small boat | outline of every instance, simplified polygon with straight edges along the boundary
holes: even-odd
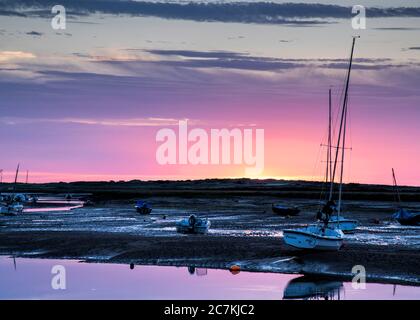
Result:
[[[15,195],[16,186],[18,177],[19,169],[20,165],[18,164],[16,171],[14,183],[13,188],[13,192],[10,196],[9,194],[6,199],[7,199],[4,203],[0,203],[0,213],[5,215],[14,216],[19,214],[23,212],[24,207],[23,206],[20,202],[19,200],[21,199],[20,195]],[[23,197],[25,198],[24,194]]]
[[[150,214],[152,210],[151,206],[146,202],[144,201],[138,200],[136,203],[135,208],[138,213],[143,214]]]
[[[297,216],[300,211],[300,209],[296,207],[289,207],[284,205],[278,204],[272,204],[272,210],[273,212],[282,216]]]
[[[302,249],[309,249],[327,251],[336,251],[340,249],[343,245],[344,235],[342,231],[338,229],[332,227],[319,224],[320,225],[310,225],[304,228],[292,229],[287,229],[283,231],[284,240],[287,245],[297,248]]]
[[[353,233],[356,229],[358,225],[358,221],[353,219],[349,219],[341,216],[336,215],[332,215],[329,220],[328,225],[334,228],[335,228],[339,229],[343,231],[343,233]]]
[[[396,178],[394,169],[392,167],[393,184],[399,208],[399,209],[392,217],[396,220],[402,225],[407,226],[420,226],[420,212],[411,212],[403,208],[402,205],[401,198]]]
[[[393,218],[398,221],[401,225],[408,226],[420,226],[420,212],[411,212],[407,210],[400,208],[393,216]]]
[[[330,280],[326,279],[318,279],[314,277],[308,276],[302,276],[291,280],[287,285],[284,291],[283,295],[283,299],[321,299],[332,300],[336,298],[340,300],[340,292],[343,288],[343,283],[339,281]]]
[[[13,216],[17,215],[23,212],[24,207],[22,204],[18,203],[13,203],[11,204],[4,204],[0,205],[0,213],[4,215]]]
[[[186,233],[199,234],[203,234],[207,233],[209,229],[211,224],[209,220],[208,219],[204,219],[198,218],[194,215],[192,215],[188,218],[186,218],[181,220],[176,223],[176,229],[178,233]]]

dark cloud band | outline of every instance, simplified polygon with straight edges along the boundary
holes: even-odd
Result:
[[[72,0],[61,0],[60,3],[73,15],[84,15],[93,13],[116,14],[124,14],[138,16],[151,16],[169,19],[180,19],[198,21],[233,22],[271,24],[295,24],[299,25],[328,23],[327,19],[339,19],[351,17],[351,8],[335,5],[312,4],[274,3],[266,2],[244,3],[239,2],[231,3],[176,3],[142,2],[127,0],[94,0],[90,1]],[[49,9],[56,4],[55,0],[5,0],[0,3],[0,14],[7,15],[43,15],[50,14]],[[395,8],[368,8],[367,13],[368,17],[420,17],[420,8],[414,7],[397,7]]]

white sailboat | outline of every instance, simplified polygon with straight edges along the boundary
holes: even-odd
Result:
[[[283,231],[284,240],[287,245],[297,248],[302,249],[328,250],[337,251],[342,247],[343,243],[344,233],[339,229],[335,229],[332,227],[319,224],[317,225],[310,225],[305,228],[293,229],[288,229]]]
[[[348,95],[349,84],[355,44],[355,36],[353,39],[349,64],[346,81],[345,91],[341,113],[341,117],[333,168],[331,168],[331,116],[330,116],[328,149],[327,162],[327,183],[329,179],[330,188],[329,199],[323,209],[326,216],[321,223],[314,225],[310,225],[304,228],[294,229],[288,229],[283,231],[284,240],[287,245],[301,249],[328,250],[336,251],[342,247],[344,237],[343,226],[352,227],[350,224],[348,226],[341,223],[345,221],[340,216],[344,166],[344,162],[346,146],[347,115]],[[333,200],[333,194],[334,182],[338,161],[341,165],[340,178],[338,197],[338,203],[337,210],[335,210],[335,204]],[[339,161],[339,155],[341,149],[341,161]]]
[[[15,194],[15,189],[17,181],[17,179],[19,171],[19,164],[18,164],[16,172],[13,190],[13,192],[10,198],[10,201],[6,201],[5,203],[0,203],[0,214],[7,215],[16,215],[22,213],[24,208],[22,204],[18,201],[14,200],[16,199]]]

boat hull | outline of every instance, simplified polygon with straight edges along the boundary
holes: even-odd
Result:
[[[410,212],[404,209],[400,209],[397,213],[394,214],[393,218],[398,221],[401,225],[408,226],[420,226],[420,213],[416,212]]]
[[[197,219],[195,223],[191,225],[190,219],[185,219],[178,221],[176,224],[176,229],[178,233],[191,234],[204,234],[208,233],[211,223],[209,220],[199,219]]]
[[[420,215],[418,215],[411,218],[404,219],[400,219],[396,220],[402,225],[407,226],[420,226]]]
[[[209,227],[192,227],[186,226],[178,225],[177,224],[176,229],[178,233],[189,234],[204,234],[208,233]]]
[[[302,229],[283,230],[284,240],[286,244],[295,248],[302,249],[307,249],[327,251],[337,251],[342,247],[343,243],[343,234],[341,230],[333,229],[326,229],[325,233],[322,232],[321,227],[310,227]]]
[[[353,233],[356,229],[358,225],[358,221],[356,220],[349,219],[343,218],[331,217],[331,218],[328,223],[328,225],[335,229],[339,229],[341,230],[345,233]]]
[[[292,208],[285,207],[281,207],[273,205],[272,208],[273,213],[278,214],[282,216],[295,216],[299,214],[300,210],[297,208],[292,207]]]
[[[11,206],[1,206],[0,209],[0,214],[11,216],[15,216],[23,212],[23,206],[21,205],[13,205]]]
[[[151,208],[143,207],[136,207],[136,211],[141,214],[149,214],[153,211],[152,210]]]

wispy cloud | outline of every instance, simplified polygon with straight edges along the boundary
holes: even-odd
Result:
[[[0,62],[10,61],[13,60],[28,59],[32,59],[36,57],[35,55],[29,52],[17,51],[0,51]]]
[[[348,67],[348,60],[327,58],[323,59],[303,59],[281,58],[254,56],[244,52],[220,51],[205,51],[183,50],[138,50],[161,57],[159,58],[148,56],[147,61],[143,60],[140,56],[137,59],[132,55],[128,61],[146,62],[164,66],[206,69],[212,68],[257,71],[275,71],[288,69],[312,67],[328,69],[342,69]],[[353,68],[358,69],[373,70],[406,66],[408,64],[396,63],[392,59],[382,58],[374,59],[366,58],[355,58]],[[112,59],[108,59],[108,62],[118,64],[124,61]],[[107,62],[103,57],[102,62]]]
[[[32,117],[34,118],[14,117],[0,117],[0,122],[5,125],[15,125],[43,123],[70,124],[88,125],[103,126],[112,126],[135,127],[146,127],[177,126],[180,120],[184,120],[186,119],[157,118],[152,117],[146,118],[140,118],[118,119],[105,119],[83,118],[40,118]],[[195,123],[195,120],[189,120],[190,122]]]

